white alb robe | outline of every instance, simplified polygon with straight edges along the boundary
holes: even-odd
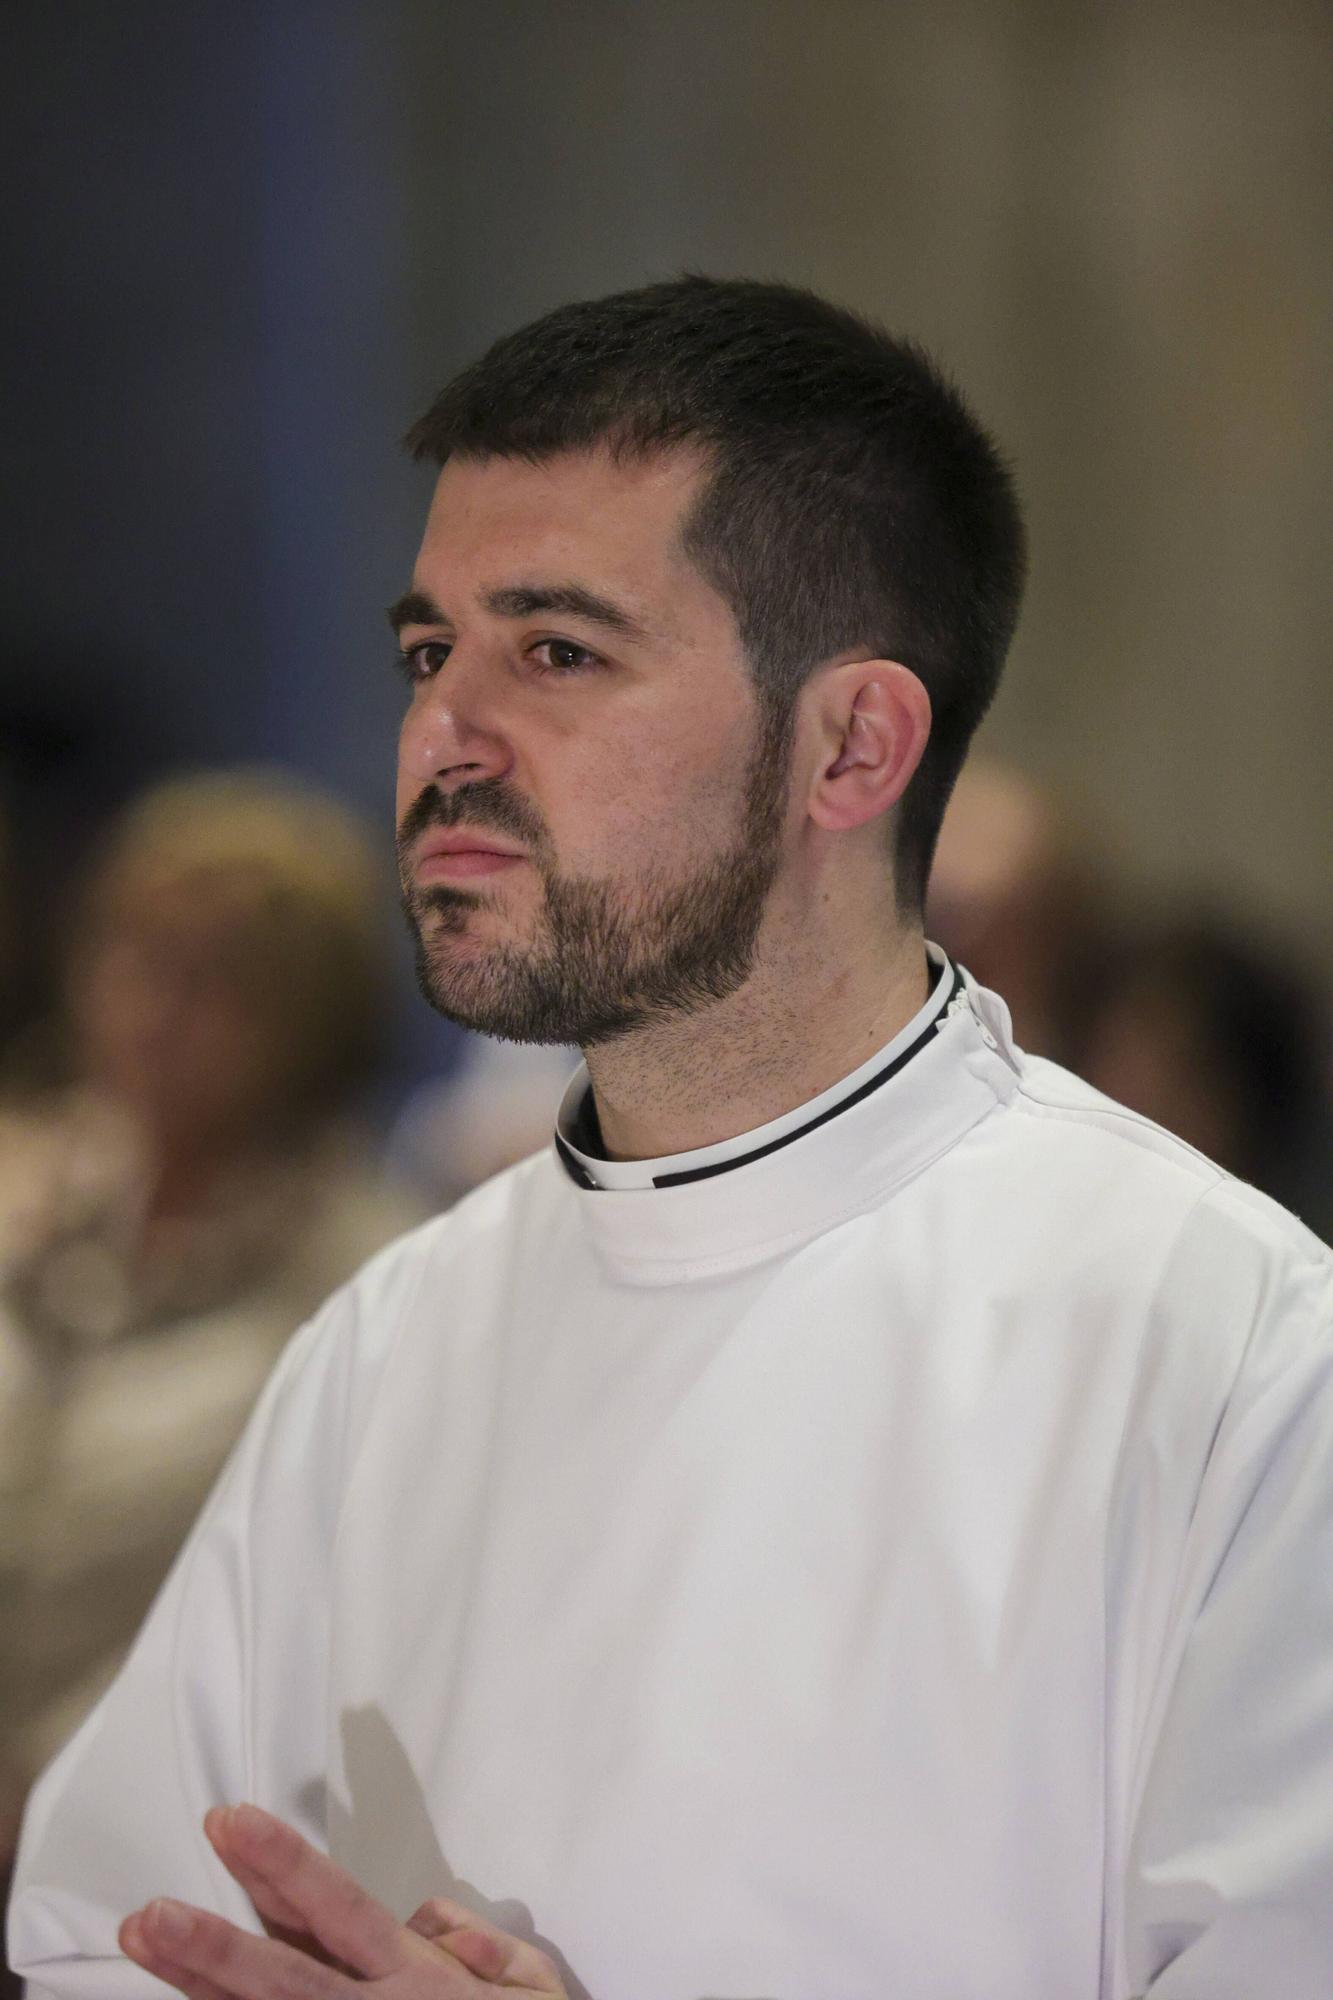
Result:
[[[606,1171],[611,1188],[580,1187],[553,1151],[529,1160],[376,1258],[293,1342],[115,1686],[41,1782],[28,1817],[11,1922],[11,1953],[39,1996],[139,1996],[162,1990],[115,1952],[117,1919],[156,1893],[255,1919],[199,1829],[208,1806],[247,1797],[292,1820],[400,1912],[443,1892],[558,1950],[574,1993],[621,2000],[1318,2000],[1333,1994],[1333,1278],[1330,1255],[1291,1218],[1143,1120],[1013,1047],[1003,1005],[969,983],[946,1010],[943,979],[928,1008],[879,1060],[925,1043],[882,1087],[825,1101],[698,1159]]]

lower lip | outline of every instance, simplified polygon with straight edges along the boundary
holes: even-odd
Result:
[[[436,854],[423,861],[415,871],[418,882],[426,883],[437,880],[493,876],[520,865],[523,857],[484,850],[463,850],[456,852]]]

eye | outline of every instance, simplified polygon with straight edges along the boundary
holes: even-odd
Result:
[[[419,642],[403,650],[396,656],[393,665],[409,685],[417,685],[433,677],[448,658],[451,648],[449,641],[429,640]]]
[[[580,645],[563,639],[552,638],[538,642],[529,649],[529,656],[540,671],[557,674],[573,674],[602,665],[600,656]]]

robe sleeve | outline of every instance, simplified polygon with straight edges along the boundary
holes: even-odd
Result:
[[[124,1915],[159,1894],[220,1911],[241,1926],[259,1929],[248,1900],[213,1855],[200,1824],[210,1806],[251,1798],[286,1817],[323,1846],[328,1580],[358,1387],[357,1294],[350,1286],[292,1339],[115,1681],[35,1787],[26,1813],[10,1908],[8,1951],[33,2000],[135,2000],[167,1990],[119,1953],[115,1934]]]
[[[1120,1975],[1110,1990],[1151,2000],[1328,2000],[1333,1993],[1333,1259],[1285,1217],[1277,1240],[1253,1226],[1258,1199],[1234,1188],[1209,1205],[1232,1213],[1202,1218],[1205,1258],[1186,1279],[1220,1311],[1244,1311],[1252,1324],[1240,1367],[1220,1418],[1195,1504],[1178,1576],[1173,1631],[1145,1747],[1127,1855]]]

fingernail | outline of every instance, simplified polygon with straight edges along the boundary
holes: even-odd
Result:
[[[250,1804],[240,1804],[229,1809],[228,1819],[230,1829],[240,1833],[244,1837],[252,1839],[264,1837],[270,1830],[269,1816],[260,1809]]]
[[[172,1944],[183,1944],[189,1937],[193,1927],[192,1914],[186,1907],[170,1899],[158,1899],[150,1907],[154,1928],[161,1937]]]

